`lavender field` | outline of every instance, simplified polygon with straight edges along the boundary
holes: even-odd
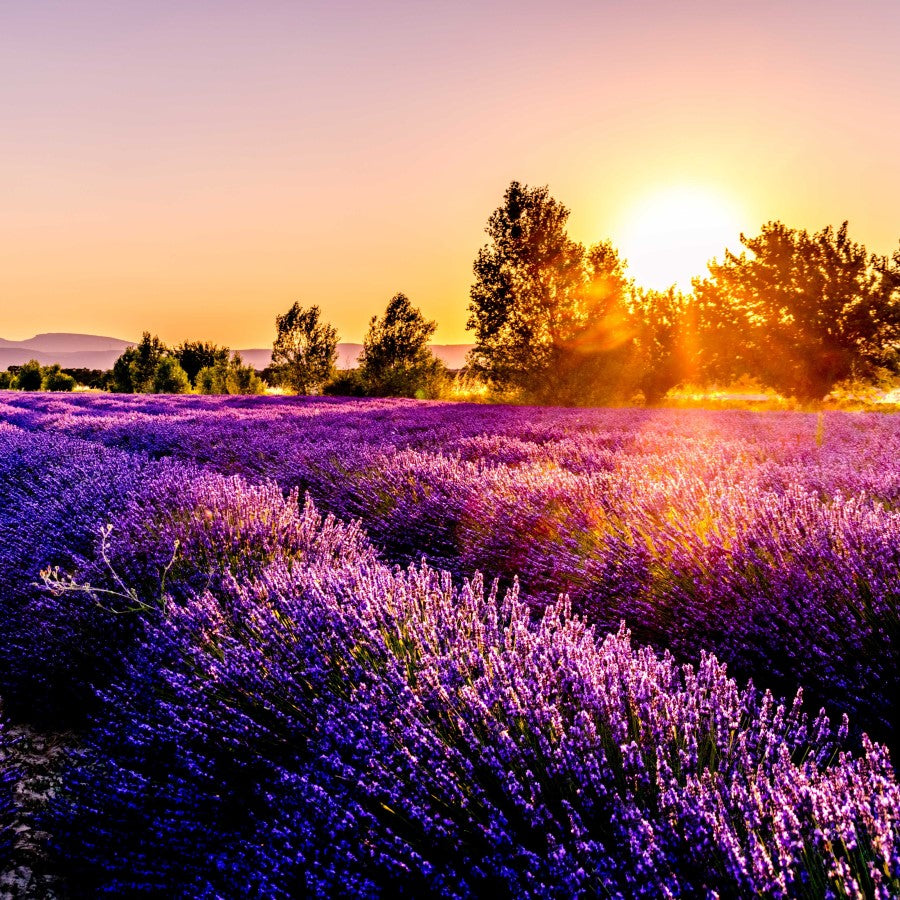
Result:
[[[900,581],[900,418],[875,414],[500,407],[393,400],[19,395],[0,393],[0,676],[0,856],[16,857],[23,773],[15,767],[15,728],[69,736],[57,788],[30,814],[46,840],[40,861],[63,896],[271,897],[334,896],[892,897],[900,895],[900,789],[891,759],[900,749]]]

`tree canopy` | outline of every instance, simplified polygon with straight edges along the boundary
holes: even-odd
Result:
[[[474,266],[475,281],[471,287],[468,328],[475,331],[475,345],[469,356],[469,370],[496,388],[511,390],[538,402],[571,403],[600,402],[628,390],[623,383],[635,339],[630,301],[632,286],[625,273],[625,265],[612,245],[605,241],[587,249],[567,236],[568,209],[549,195],[547,186],[532,188],[513,181],[504,195],[503,202],[491,215],[485,230],[491,240],[477,254]]]
[[[61,366],[57,363],[43,369],[41,386],[42,390],[54,392],[70,392],[74,390],[76,383],[75,378],[61,370]]]
[[[805,401],[822,400],[841,380],[871,380],[882,374],[900,372],[900,250],[891,257],[874,256],[848,236],[847,224],[813,233],[769,221],[755,238],[741,235],[744,251],[709,262],[709,276],[694,280],[692,294],[641,289],[627,277],[625,263],[611,244],[604,241],[587,249],[567,236],[568,210],[543,187],[532,187],[513,181],[486,225],[489,242],[477,253],[467,326],[476,337],[468,359],[469,371],[496,389],[539,403],[590,404],[629,400],[640,392],[647,403],[656,403],[673,387],[686,381],[729,382],[747,374],[783,394]]]
[[[40,390],[42,386],[43,374],[40,364],[37,360],[31,359],[20,366],[16,375],[14,383],[19,390],[28,391],[36,391]]]
[[[276,317],[276,337],[273,345],[272,364],[282,384],[300,394],[317,393],[334,374],[337,357],[337,332],[333,325],[321,321],[319,307],[315,305],[305,309],[295,302],[285,314]]]
[[[173,355],[190,380],[191,385],[195,385],[199,373],[203,368],[214,367],[220,364],[228,364],[230,352],[228,347],[219,346],[210,342],[185,340],[172,351]]]
[[[190,390],[190,383],[188,377],[168,348],[157,336],[151,336],[149,332],[144,332],[141,341],[136,345],[125,350],[115,362],[112,371],[111,388],[114,392],[125,393],[184,393]]]
[[[265,390],[265,384],[256,373],[252,366],[244,365],[240,354],[234,353],[233,355],[201,369],[197,375],[195,387],[198,393],[205,394],[262,394]]]
[[[366,393],[373,396],[435,397],[446,374],[442,363],[433,356],[428,343],[436,328],[436,323],[425,319],[420,310],[413,306],[405,294],[399,293],[392,297],[381,319],[373,315],[364,340],[359,366],[359,375]]]
[[[872,377],[880,366],[896,370],[900,333],[900,258],[887,259],[869,255],[864,246],[849,240],[846,221],[836,230],[829,226],[814,234],[775,222],[766,223],[757,237],[740,236],[745,249],[739,256],[727,251],[723,261],[709,263],[709,278],[695,280],[698,351],[699,366],[708,377],[730,378],[749,373],[781,393],[807,401],[823,399],[842,379]]]

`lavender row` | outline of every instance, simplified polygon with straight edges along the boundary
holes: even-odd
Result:
[[[579,612],[609,631],[625,620],[640,640],[695,661],[701,648],[713,649],[736,673],[785,694],[804,684],[811,703],[849,714],[858,727],[894,744],[898,730],[900,647],[897,601],[900,538],[895,507],[900,491],[900,425],[895,417],[866,414],[724,413],[630,410],[560,410],[427,404],[398,401],[308,401],[231,398],[43,398],[7,404],[7,414],[28,427],[201,463],[206,467],[309,492],[321,507],[348,521],[358,519],[387,558],[404,563],[422,558],[461,577],[477,569],[508,584],[517,577],[528,601],[539,607],[566,591]]]
[[[189,397],[104,395],[31,395],[23,398],[8,393],[0,398],[0,418],[28,430],[59,432],[157,456],[177,456],[256,479],[274,477],[282,484],[330,461],[337,451],[354,458],[354,447],[390,454],[402,449],[418,449],[488,465],[542,464],[584,474],[618,466],[624,461],[649,457],[664,466],[683,458],[692,467],[738,475],[776,485],[799,483],[826,496],[864,493],[892,504],[900,495],[900,474],[895,463],[900,446],[900,430],[895,417],[873,413],[760,413],[736,411],[534,408],[327,398]]]
[[[863,756],[834,756],[842,737],[751,689],[740,690],[710,655],[694,670],[632,645],[624,632],[603,638],[555,603],[537,626],[515,592],[498,601],[477,582],[458,588],[428,567],[400,573],[380,564],[359,529],[321,518],[295,495],[166,460],[157,462],[53,434],[26,434],[8,426],[2,433],[7,547],[16,546],[14,522],[26,510],[33,566],[60,565],[45,588],[34,585],[18,619],[46,639],[31,658],[14,654],[3,662],[34,674],[29,689],[76,684],[70,675],[92,659],[95,671],[78,689],[101,685],[82,758],[68,773],[47,825],[71,891],[253,896],[423,894],[461,897],[488,891],[562,897],[604,891],[620,896],[705,893],[821,896],[828,891],[885,896],[898,889],[896,781],[884,750],[865,742]],[[66,524],[67,504],[78,528]]]
[[[514,590],[499,598],[476,580],[458,587],[430,568],[391,569],[374,558],[358,530],[319,520],[313,509],[225,478],[209,480],[200,504],[182,504],[181,532],[131,524],[130,554],[153,559],[170,540],[196,541],[184,558],[206,571],[205,548],[222,548],[238,523],[292,521],[298,527],[289,553],[273,554],[268,532],[249,529],[234,537],[252,563],[236,578],[212,578],[203,590],[183,579],[173,595],[146,581],[128,597],[142,608],[140,632],[102,696],[101,712],[48,823],[70,883],[86,895],[150,892],[197,896],[482,895],[486,892],[547,897],[696,895],[889,896],[900,888],[899,789],[884,750],[866,741],[862,755],[848,755],[824,718],[809,723],[799,709],[734,683],[714,657],[704,654],[696,669],[633,645],[625,630],[604,638],[573,615],[565,602],[549,605],[537,626]],[[79,596],[103,604],[105,595],[84,588]]]
[[[11,715],[54,730],[81,726],[92,710],[94,686],[106,683],[136,638],[140,617],[163,616],[163,591],[169,603],[226,579],[248,579],[276,558],[300,559],[314,529],[319,542],[327,540],[330,524],[319,529],[320,517],[309,507],[303,508],[296,492],[285,497],[276,485],[255,485],[170,460],[155,460],[63,436],[28,432],[0,425],[0,630],[5,635],[0,651],[0,692]],[[348,552],[350,532],[358,535],[358,554],[372,556],[374,552],[357,529],[342,529],[342,552]],[[52,573],[54,591],[46,587]],[[80,588],[90,584],[90,595]]]

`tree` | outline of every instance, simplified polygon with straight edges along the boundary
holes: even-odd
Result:
[[[57,392],[70,392],[74,390],[76,382],[74,377],[62,372],[60,364],[54,364],[43,370],[42,382],[41,386],[43,390]]]
[[[243,361],[240,355],[236,353],[231,357],[221,360],[214,365],[202,368],[196,378],[196,390],[202,394],[262,394],[265,390],[265,386],[252,367],[243,365]]]
[[[364,339],[359,368],[359,375],[367,393],[374,396],[435,397],[447,375],[441,362],[435,358],[429,347],[429,341],[437,327],[435,322],[426,320],[420,311],[413,306],[404,293],[398,293],[390,300],[382,318],[373,316]]]
[[[572,403],[602,402],[632,389],[623,379],[633,344],[629,315],[631,284],[624,274],[624,263],[610,243],[600,243],[587,250],[566,235],[567,208],[550,196],[547,187],[532,188],[513,181],[505,193],[502,205],[489,217],[486,231],[491,241],[479,251],[474,264],[475,280],[471,288],[467,328],[475,330],[475,345],[468,358],[469,370],[495,388],[514,391],[537,402]]]
[[[895,365],[900,338],[900,261],[870,256],[863,246],[849,240],[846,221],[836,232],[829,226],[814,234],[790,228],[779,222],[768,222],[757,237],[740,236],[745,249],[739,256],[727,251],[723,261],[709,263],[710,277],[694,283],[697,300],[699,354],[703,372],[712,377],[752,374],[780,393],[806,401],[821,400],[843,379],[872,377],[882,365]]]
[[[41,389],[43,377],[41,367],[37,360],[32,359],[21,365],[18,370],[15,380],[15,385],[19,390],[28,391],[37,391]]]
[[[111,381],[111,391],[122,393],[187,393],[190,389],[190,381],[178,362],[171,354],[167,346],[156,336],[151,336],[149,332],[144,332],[141,341],[135,346],[126,348],[113,365]]]
[[[337,355],[337,331],[332,325],[320,321],[320,308],[315,305],[305,309],[295,302],[288,312],[276,317],[276,336],[273,346],[272,361],[282,384],[301,395],[318,391],[334,374]]]
[[[0,390],[10,389],[13,385],[14,377],[12,373],[7,369],[6,371],[0,371]]]
[[[639,289],[635,291],[632,312],[632,319],[635,338],[635,350],[634,361],[637,385],[644,395],[645,403],[653,405],[661,401],[667,392],[677,385],[692,378],[694,368],[691,356],[695,346],[692,337],[693,307],[690,299],[672,287],[665,291]]]
[[[323,394],[331,396],[365,397],[367,392],[359,373],[359,368],[339,371],[335,375],[323,388]]]
[[[82,367],[76,367],[74,368],[63,368],[62,372],[73,377],[76,384],[89,388],[104,390],[108,389],[109,380],[111,375],[111,370],[93,369]]]
[[[187,375],[173,356],[165,355],[158,362],[154,371],[151,386],[151,392],[155,394],[180,394],[189,393],[191,386]]]
[[[223,364],[228,365],[230,352],[228,347],[221,347],[213,343],[198,341],[184,341],[173,349],[172,354],[178,362],[189,378],[191,385],[196,385],[197,376],[202,369]]]
[[[137,393],[155,393],[153,386],[158,366],[169,353],[168,347],[156,336],[151,336],[149,332],[144,332],[141,340],[134,349],[134,354],[130,365],[133,390]]]
[[[127,348],[113,364],[112,391],[123,393],[153,393],[153,384],[157,367],[162,359],[170,353],[167,347],[156,335],[151,337],[150,333],[145,331],[140,342],[135,346]]]
[[[134,347],[129,347],[115,360],[110,375],[110,391],[117,393],[134,393],[134,385],[132,377],[131,363],[134,357]]]

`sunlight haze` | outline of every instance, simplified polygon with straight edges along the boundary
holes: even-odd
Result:
[[[762,4],[634,2],[276,2],[36,2],[4,4],[0,82],[4,124],[0,152],[0,337],[15,340],[46,331],[86,332],[135,339],[147,329],[169,342],[200,338],[239,347],[271,346],[275,317],[296,302],[319,305],[345,341],[361,341],[369,320],[400,290],[437,323],[436,343],[470,342],[465,326],[473,258],[485,240],[484,227],[511,180],[548,187],[571,211],[570,234],[582,243],[611,238],[649,287],[688,282],[742,230],[754,234],[770,218],[812,230],[849,219],[851,236],[879,253],[893,252],[900,236],[900,55],[900,5],[889,2]],[[697,192],[684,227],[652,204],[687,185]]]
[[[740,247],[739,234],[746,228],[744,219],[726,199],[710,189],[694,185],[680,185],[655,191],[640,199],[625,219],[622,228],[614,234],[614,241],[627,261],[629,273],[643,286],[662,291],[673,285],[683,291],[691,290],[691,278],[704,274],[708,260],[714,257],[722,257],[724,247],[736,252]]]

